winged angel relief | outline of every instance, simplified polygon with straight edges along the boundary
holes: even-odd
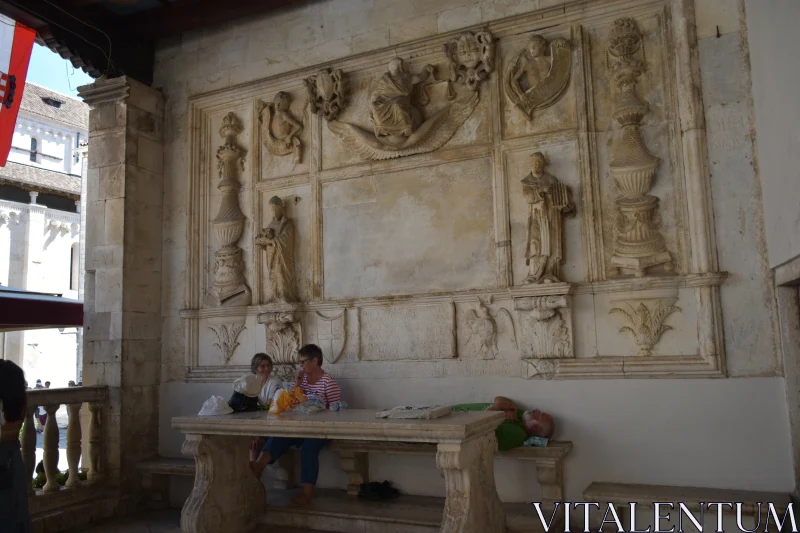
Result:
[[[349,147],[365,159],[380,160],[430,152],[443,146],[472,113],[479,100],[478,83],[491,72],[492,40],[488,32],[480,32],[477,36],[468,32],[445,46],[451,71],[451,79],[435,80],[433,65],[426,65],[420,73],[415,74],[407,70],[401,58],[395,58],[390,61],[388,69],[374,86],[369,101],[369,107],[372,132],[355,125],[332,120],[327,124],[331,131],[343,138]],[[428,88],[445,82],[447,86],[444,106],[435,111],[424,112],[431,101]],[[457,91],[453,84],[466,87],[466,91]]]

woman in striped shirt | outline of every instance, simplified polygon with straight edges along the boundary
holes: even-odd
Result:
[[[266,465],[272,464],[282,456],[292,446],[301,448],[301,481],[304,492],[291,500],[295,505],[306,505],[311,499],[319,470],[319,453],[329,439],[279,437],[270,437],[262,449],[257,459],[251,463],[252,470],[259,479]],[[321,368],[323,359],[321,349],[313,343],[302,347],[299,351],[299,361],[301,367],[295,379],[295,386],[300,387],[308,398],[315,397],[324,402],[326,409],[331,403],[341,401],[341,391],[339,386],[333,378]]]

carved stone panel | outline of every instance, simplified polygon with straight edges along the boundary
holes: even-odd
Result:
[[[298,351],[302,344],[302,325],[300,314],[297,310],[298,306],[291,304],[272,304],[262,307],[263,312],[258,315],[257,322],[265,325],[266,345],[266,352],[272,359],[276,367],[280,366],[282,371],[286,370],[286,366],[298,364]]]
[[[440,359],[451,359],[457,357],[455,304],[451,303],[423,305],[369,306],[360,308],[361,360],[366,361],[431,360]]]
[[[257,99],[256,104],[259,145],[261,156],[260,180],[268,180],[285,176],[308,173],[310,152],[311,134],[309,126],[309,101],[305,89],[296,89],[280,91]]]
[[[306,338],[308,343],[315,344],[321,348],[325,362],[336,363],[343,354],[347,339],[347,309],[341,309],[336,313],[322,313],[318,311],[306,312]]]
[[[225,365],[229,363],[237,348],[240,344],[237,340],[240,334],[246,327],[244,324],[235,324],[221,324],[217,326],[209,326],[217,338],[217,342],[213,344],[220,352],[222,360]]]
[[[325,299],[378,296],[392,294],[418,294],[434,290],[459,290],[496,286],[496,278],[491,167],[488,160],[482,159],[326,183],[322,189]]]
[[[483,359],[490,360],[498,358],[502,350],[508,351],[506,357],[516,357],[519,349],[516,328],[512,315],[507,308],[499,305],[492,305],[492,296],[486,298],[477,298],[477,305],[458,309],[461,316],[459,323],[459,336],[460,356],[464,358]]]

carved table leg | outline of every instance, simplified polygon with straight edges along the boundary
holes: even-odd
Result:
[[[358,496],[361,484],[369,482],[368,457],[368,453],[346,450],[339,451],[341,469],[348,475],[348,481],[347,492],[348,496]]]
[[[496,435],[493,432],[459,444],[438,444],[436,457],[437,467],[444,472],[446,487],[446,498],[441,533],[505,533],[506,529],[504,510],[497,493],[494,476],[494,456],[497,449]]]
[[[182,448],[184,455],[195,457],[196,469],[194,487],[182,510],[181,519],[181,532],[186,533],[244,533],[254,530],[266,511],[266,494],[263,486],[250,469],[249,461],[250,437],[243,437],[188,434]]]

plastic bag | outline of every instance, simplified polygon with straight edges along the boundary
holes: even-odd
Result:
[[[346,401],[340,401],[336,402],[332,402],[329,407],[329,410],[334,411],[339,411],[347,408],[349,406],[348,405]]]
[[[292,408],[292,412],[299,412],[308,414],[317,412],[325,410],[325,405],[323,401],[317,398],[313,397],[306,401]]]
[[[269,410],[268,413],[276,414],[288,411],[300,404],[307,401],[307,399],[299,387],[289,390],[282,389],[276,392]]]

